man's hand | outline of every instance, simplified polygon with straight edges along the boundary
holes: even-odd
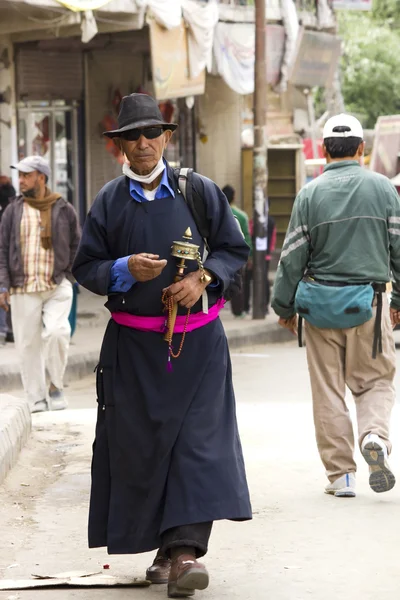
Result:
[[[167,292],[167,296],[173,296],[175,302],[179,303],[179,305],[188,309],[192,308],[203,294],[207,284],[200,280],[201,275],[200,271],[196,271],[190,273],[180,281],[164,289],[163,292]]]
[[[128,265],[129,271],[138,282],[144,282],[149,281],[159,276],[167,264],[167,259],[160,260],[158,255],[143,253],[134,255],[129,258]]]
[[[400,308],[399,310],[391,307],[390,310],[390,316],[392,328],[394,328],[398,325],[400,325]]]
[[[298,322],[297,315],[294,315],[294,316],[288,319],[279,318],[279,322],[278,320],[279,325],[290,330],[293,334],[293,335],[297,335],[298,329]]]
[[[1,293],[0,294],[0,309],[2,309],[6,311],[6,313],[9,309],[10,299],[10,295],[8,291]]]

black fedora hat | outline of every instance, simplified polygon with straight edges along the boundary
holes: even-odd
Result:
[[[177,124],[164,122],[162,115],[154,98],[146,94],[134,93],[130,95],[123,97],[118,118],[118,129],[104,132],[104,135],[111,138],[120,136],[123,133],[128,130],[154,126],[161,126],[166,130],[168,129],[173,131],[177,128]]]

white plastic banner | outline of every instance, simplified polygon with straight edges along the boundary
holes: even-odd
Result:
[[[194,0],[183,0],[183,15],[185,20],[189,27],[189,35],[188,39],[189,55],[190,77],[195,78],[206,68],[211,72],[212,64],[212,53],[215,28],[218,22],[219,13],[217,1],[212,0],[206,4],[201,4]]]
[[[255,34],[254,23],[225,23],[219,22],[215,28],[214,49],[214,54],[218,74],[223,78],[229,87],[238,93],[244,95],[253,93],[254,89]],[[280,78],[285,46],[285,29],[282,25],[267,24],[267,71],[266,75],[268,83],[274,86],[279,82]]]
[[[232,89],[239,94],[253,94],[254,86],[255,35],[254,24],[234,23],[236,24],[223,23],[219,22],[215,28],[214,49],[214,54],[218,72],[229,86]]]
[[[299,32],[299,25],[296,8],[293,0],[281,0],[282,17],[284,25],[286,37],[286,41],[282,67],[281,73],[282,75],[280,83],[280,91],[282,92],[286,91],[289,74],[289,70],[294,60],[296,52],[296,44]]]
[[[98,33],[98,29],[96,21],[92,11],[85,11],[82,16],[81,27],[81,33],[82,31],[81,39],[83,43],[87,43]]]
[[[317,9],[318,21],[318,27],[321,29],[331,29],[335,28],[336,23],[335,16],[331,7],[330,0],[319,0]]]
[[[168,29],[172,29],[180,26],[182,15],[182,0],[136,0],[137,6],[140,8],[146,8],[150,9],[155,18],[158,23]]]
[[[373,0],[333,0],[332,5],[334,10],[342,9],[353,10],[362,10],[367,11],[372,10]]]
[[[79,12],[80,11],[85,12],[89,12],[98,9],[107,4],[111,0],[57,0],[60,4],[73,11]]]

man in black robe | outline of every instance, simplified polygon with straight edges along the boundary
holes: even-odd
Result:
[[[249,251],[222,192],[211,180],[193,173],[193,187],[203,199],[210,232],[207,242],[208,256],[204,254],[204,243],[172,169],[162,157],[176,125],[165,123],[155,101],[147,95],[133,94],[123,99],[119,116],[119,129],[105,133],[113,139],[126,157],[122,176],[108,183],[98,194],[87,217],[73,271],[78,282],[96,294],[108,295],[107,305],[112,315],[105,334],[97,370],[98,413],[92,465],[92,483],[89,522],[89,547],[107,546],[109,553],[139,553],[159,548],[153,564],[146,572],[152,583],[168,583],[168,597],[191,597],[196,589],[206,589],[209,578],[207,571],[196,559],[206,554],[213,521],[223,519],[242,521],[251,519],[251,508],[241,447],[237,426],[231,367],[227,340],[218,314],[223,296],[237,271],[246,263]],[[204,261],[187,260],[186,277],[173,284],[178,262],[171,255],[172,242],[181,239],[188,227]],[[164,340],[165,305],[172,302],[179,304],[178,317],[186,326],[173,336],[172,346]],[[186,327],[187,331],[179,359],[172,360],[177,355]]]

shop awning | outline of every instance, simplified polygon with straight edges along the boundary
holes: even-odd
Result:
[[[84,34],[85,23],[89,21],[92,16],[97,19],[99,31],[119,31],[141,29],[144,24],[145,11],[139,8],[134,0],[111,0],[95,11],[73,11],[54,0],[0,0],[0,35],[26,35],[30,40],[41,39],[41,31],[54,32],[54,37],[77,36],[81,30]]]

